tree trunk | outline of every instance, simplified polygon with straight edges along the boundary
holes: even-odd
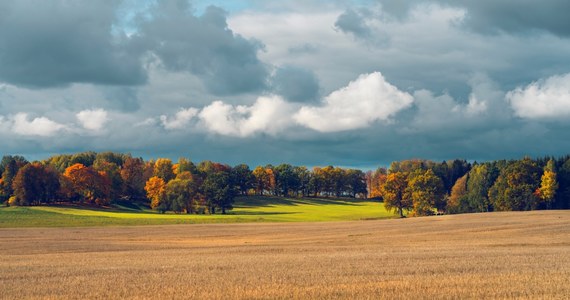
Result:
[[[398,208],[399,214],[402,219],[404,217],[403,213],[403,209],[402,208]]]

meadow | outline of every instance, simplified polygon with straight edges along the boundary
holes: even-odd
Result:
[[[567,299],[570,294],[570,211],[532,211],[439,216],[399,219],[338,222],[309,222],[96,227],[70,228],[0,228],[0,299],[26,298],[37,299],[85,298],[176,299],[329,299],[334,298],[357,299],[409,298],[426,299],[512,298]]]
[[[73,206],[1,207],[0,209],[0,228],[19,227],[73,227],[96,226],[158,225],[179,224],[216,223],[271,222],[328,221],[353,220],[391,218],[395,215],[387,211],[382,203],[369,200],[349,199],[305,198],[301,199],[293,198],[267,197],[243,197],[237,199],[233,210],[226,215],[194,215],[169,213],[161,214],[143,207],[132,205],[117,205],[111,208],[93,208]]]

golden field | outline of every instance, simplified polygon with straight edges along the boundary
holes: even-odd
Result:
[[[53,299],[69,298],[200,299],[290,299],[324,299],[337,298],[360,299],[403,298],[441,299],[462,298],[553,298],[566,299],[570,297],[570,211],[535,211],[526,212],[474,214],[401,219],[340,222],[294,223],[218,224],[77,228],[32,228],[0,229],[0,299],[24,298]]]

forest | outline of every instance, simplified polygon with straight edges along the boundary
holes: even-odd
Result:
[[[232,208],[235,198],[239,196],[258,195],[288,197],[373,198],[383,202],[387,209],[402,216],[416,216],[478,212],[547,209],[570,209],[570,156],[532,159],[528,157],[518,160],[502,160],[480,163],[457,159],[440,162],[416,159],[394,162],[387,168],[383,167],[367,172],[360,170],[330,166],[309,168],[287,164],[258,166],[252,169],[246,163],[233,166],[206,160],[196,164],[187,158],[181,158],[176,162],[166,158],[147,160],[127,154],[110,152],[84,152],[82,153],[56,155],[42,161],[30,162],[21,156],[5,155],[0,162],[0,203],[11,206],[67,204],[91,205],[105,207],[117,202],[131,202],[148,206],[161,213],[167,212],[195,214],[224,214]]]

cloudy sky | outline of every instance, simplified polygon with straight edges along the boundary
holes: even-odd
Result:
[[[336,165],[369,168],[408,158],[485,160],[570,153],[570,2],[566,0],[426,0],[351,0],[341,1],[308,0],[274,1],[248,0],[217,1],[151,0],[69,1],[65,0],[0,0],[0,154],[21,154],[35,160],[54,154],[89,150],[130,152],[146,158],[186,156],[196,161],[208,159],[232,164],[244,162],[253,165],[284,162],[309,165]]]

